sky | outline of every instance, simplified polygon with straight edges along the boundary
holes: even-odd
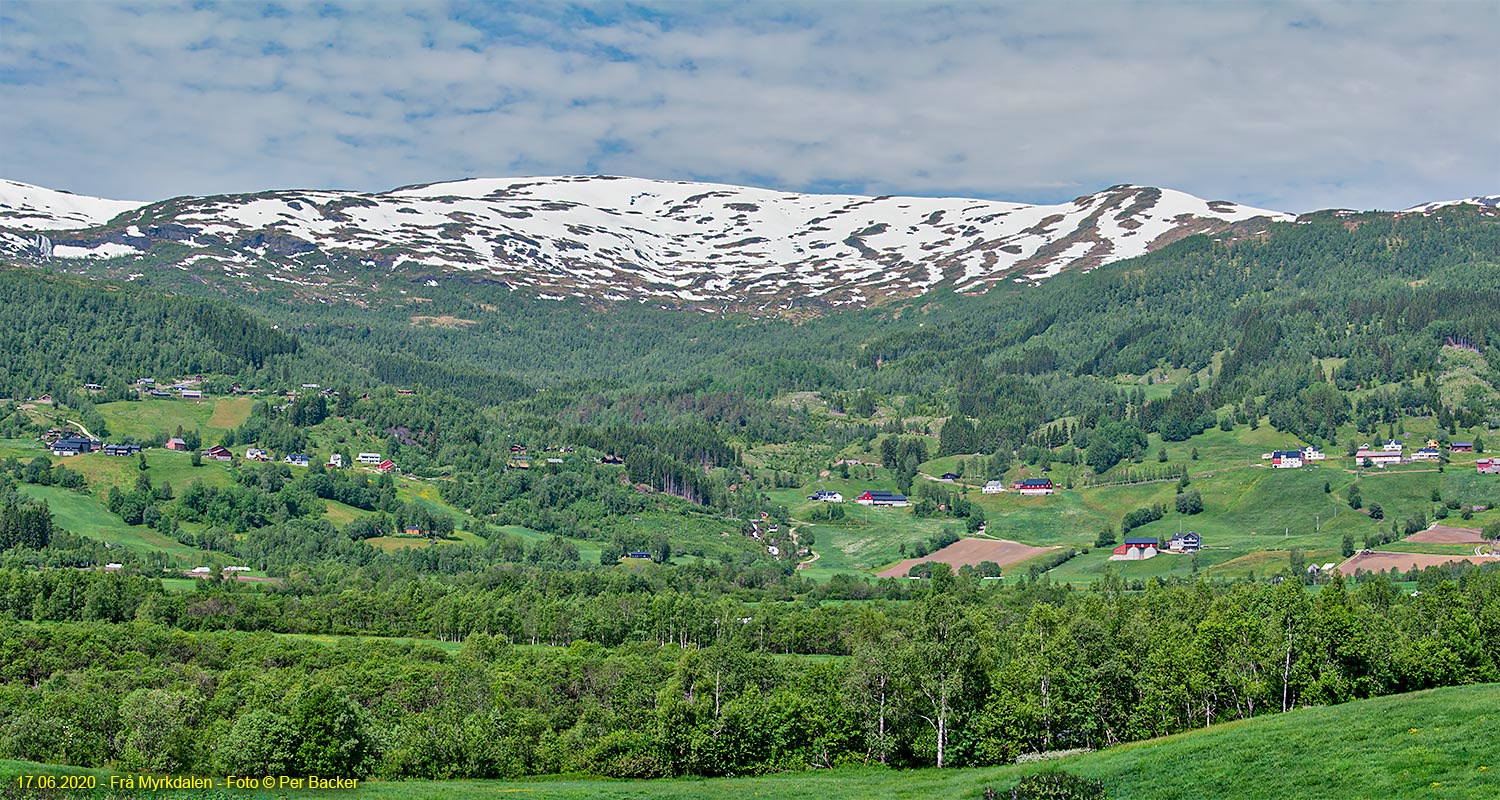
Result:
[[[0,5],[0,177],[101,197],[137,200],[282,188],[331,188],[369,191],[469,177],[600,174],[744,184],[793,191],[968,197],[1054,204],[1119,183],[1154,185],[1293,213],[1331,207],[1395,209],[1425,202],[1500,192],[1500,0],[1377,2],[873,2],[616,4],[380,2],[344,3],[2,1]]]

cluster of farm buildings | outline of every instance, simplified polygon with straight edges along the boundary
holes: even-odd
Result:
[[[1358,448],[1352,456],[1356,466],[1373,466],[1382,468],[1403,463],[1434,462],[1441,461],[1445,455],[1443,446],[1437,440],[1429,440],[1421,447],[1407,453],[1404,442],[1392,438],[1384,442],[1378,449],[1372,444],[1365,444]],[[1312,446],[1308,446],[1300,450],[1273,451],[1261,455],[1262,460],[1270,461],[1274,469],[1301,468],[1310,462],[1324,460],[1326,455]],[[1481,474],[1500,474],[1500,459],[1481,459],[1476,462],[1476,469]],[[1474,442],[1454,441],[1446,445],[1447,452],[1475,452]]]
[[[1122,545],[1115,547],[1109,560],[1142,560],[1152,558],[1161,553],[1185,554],[1198,552],[1202,547],[1201,534],[1191,531],[1174,534],[1164,545],[1157,537],[1127,537]]]
[[[106,444],[97,439],[72,435],[61,435],[61,431],[52,431],[43,437],[45,442],[50,440],[50,448],[53,455],[67,457],[99,452],[107,456],[127,457],[141,453],[143,449],[139,444]],[[381,457],[380,453],[361,453],[352,460],[357,463],[373,466],[378,473],[391,473],[399,470],[392,460]],[[224,462],[234,461],[234,452],[221,445],[216,445],[200,452],[203,459]],[[294,466],[307,467],[311,465],[311,456],[299,453],[285,455],[281,462]],[[247,449],[244,456],[247,461],[266,462],[271,460],[270,455],[266,450],[252,447]],[[181,437],[170,437],[164,444],[165,449],[184,452],[190,449]],[[332,454],[325,466],[334,467],[344,467],[342,455]]]
[[[905,507],[909,505],[908,497],[899,493],[881,490],[868,490],[857,496],[855,502],[865,506]],[[1009,489],[1023,495],[1049,495],[1054,493],[1055,487],[1049,478],[1028,478],[1014,482]],[[820,490],[806,497],[810,501],[833,502],[843,502],[842,492],[828,490]],[[988,481],[982,490],[986,495],[1007,491],[1003,481]],[[959,476],[953,473],[943,475],[942,480],[949,481],[956,480]]]

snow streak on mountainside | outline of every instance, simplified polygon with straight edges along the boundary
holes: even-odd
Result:
[[[1425,213],[1448,207],[1460,205],[1473,205],[1491,208],[1500,208],[1500,195],[1490,195],[1488,196],[1478,196],[1457,200],[1430,202],[1405,209],[1403,213]]]
[[[301,190],[175,199],[147,205],[82,198],[10,182],[0,183],[0,229],[0,250],[34,257],[119,259],[122,272],[163,266],[211,272],[248,285],[257,277],[297,284],[316,294],[354,296],[360,286],[393,273],[422,281],[464,275],[532,289],[545,296],[647,301],[709,309],[836,305],[915,295],[943,286],[974,292],[1000,281],[1035,282],[1069,269],[1085,269],[1139,255],[1193,233],[1255,235],[1290,215],[1153,188],[1123,185],[1054,206],[963,199],[810,195],[724,185],[608,177],[472,179],[411,187],[376,194]],[[55,198],[75,198],[72,207]]]

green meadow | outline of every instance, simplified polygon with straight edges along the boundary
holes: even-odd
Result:
[[[220,397],[198,401],[161,398],[152,398],[139,401],[103,403],[95,407],[107,423],[110,437],[128,436],[143,440],[163,431],[169,435],[179,426],[186,430],[197,429],[206,445],[215,443],[222,434],[244,423],[255,400],[250,397]]]

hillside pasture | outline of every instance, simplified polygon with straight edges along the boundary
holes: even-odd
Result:
[[[149,527],[127,525],[116,515],[112,514],[90,495],[56,487],[35,485],[22,485],[19,490],[27,496],[45,501],[52,514],[56,526],[75,534],[130,549],[138,553],[156,551],[181,559],[195,562],[203,557],[205,552],[183,544]]]
[[[225,432],[242,424],[248,419],[254,400],[249,397],[204,398],[200,401],[160,398],[154,398],[138,401],[118,401],[97,405],[96,409],[108,426],[110,440],[128,436],[137,439],[147,439],[159,433],[171,434],[180,426],[186,430],[198,429],[206,447],[215,443]]]

